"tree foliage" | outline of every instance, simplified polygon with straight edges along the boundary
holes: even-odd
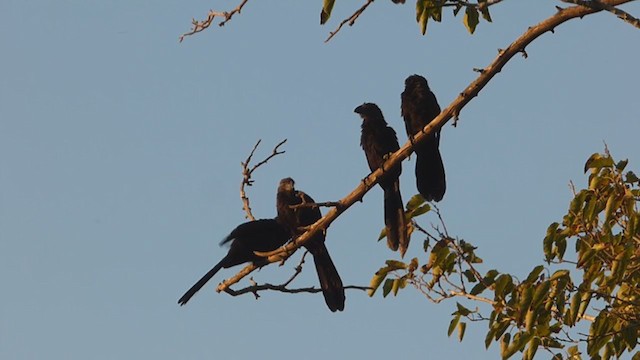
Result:
[[[640,323],[640,213],[637,206],[640,201],[640,181],[633,171],[626,171],[627,160],[617,162],[608,154],[592,154],[585,166],[585,172],[589,171],[588,187],[576,192],[562,221],[551,223],[541,244],[546,264],[535,266],[522,281],[518,276],[491,269],[483,273],[477,268],[483,261],[475,253],[476,248],[467,241],[452,238],[445,230],[433,235],[423,229],[414,221],[414,226],[426,235],[424,243],[425,259],[414,258],[408,263],[389,260],[372,278],[370,296],[381,286],[383,297],[411,285],[435,302],[456,297],[487,304],[484,309],[471,309],[458,302],[448,330],[449,336],[457,329],[461,341],[467,326],[463,319],[487,321],[488,325],[485,341],[487,348],[494,342],[499,342],[502,358],[507,359],[520,351],[524,360],[533,359],[537,351],[542,348],[554,354],[554,358],[581,359],[584,351],[590,359],[608,359],[632,352],[636,348]],[[588,321],[588,333],[581,332],[579,323]],[[640,352],[636,352],[633,359],[640,357]]]

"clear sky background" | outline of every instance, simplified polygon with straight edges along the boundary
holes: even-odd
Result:
[[[484,351],[485,323],[469,324],[464,343],[445,335],[456,301],[433,304],[409,287],[395,298],[369,297],[361,291],[348,290],[345,312],[330,313],[321,295],[266,293],[257,301],[251,296],[234,297],[215,293],[215,285],[241,268],[221,271],[185,308],[175,304],[182,293],[227,252],[217,243],[245,218],[238,195],[240,165],[258,139],[264,139],[256,157],[266,156],[277,142],[287,137],[285,153],[255,173],[256,184],[249,191],[256,217],[274,217],[276,183],[289,175],[318,201],[337,200],[350,192],[369,171],[359,145],[360,119],[352,110],[365,101],[378,103],[403,144],[406,140],[400,116],[400,95],[405,77],[416,72],[427,77],[443,108],[478,75],[471,69],[485,66],[526,28],[552,15],[559,2],[508,0],[492,8],[493,24],[482,22],[472,37],[448,9],[441,24],[430,23],[427,37],[420,36],[413,3],[400,6],[377,0],[356,23],[325,45],[324,38],[361,3],[338,0],[329,26],[318,25],[321,1],[252,1],[225,28],[216,27],[178,44],[178,36],[189,29],[191,17],[203,18],[209,8],[232,9],[237,1],[190,1],[2,0],[0,12],[0,359],[120,359],[385,358],[396,355],[405,358],[498,359],[498,344]],[[478,245],[484,271],[494,268],[524,277],[533,266],[542,263],[542,239],[549,223],[562,219],[570,199],[569,180],[584,187],[583,162],[607,143],[616,159],[630,158],[629,169],[640,171],[640,109],[638,99],[640,32],[606,12],[566,23],[527,47],[528,59],[517,57],[463,110],[458,128],[445,125],[441,146],[447,174],[447,193],[440,205],[450,233]],[[385,259],[398,257],[375,240],[382,225],[382,191],[374,189],[330,227],[327,244],[345,284],[366,285]],[[289,278],[300,254],[281,267],[274,266],[252,274],[257,281],[277,283]],[[402,189],[405,201],[416,192],[412,159],[404,164]],[[317,285],[316,276],[309,261],[296,286]],[[420,256],[420,239],[415,237],[407,257]],[[623,7],[639,16],[639,3]],[[421,222],[427,226],[436,219],[429,213]]]

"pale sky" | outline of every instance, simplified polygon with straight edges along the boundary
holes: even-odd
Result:
[[[252,1],[229,23],[178,42],[179,35],[189,29],[191,17],[202,18],[210,8],[225,10],[236,6],[234,1],[64,1],[6,0],[0,3],[0,222],[0,359],[142,359],[369,358],[498,359],[498,343],[484,351],[485,323],[470,323],[463,343],[446,335],[456,300],[433,304],[411,287],[388,299],[349,289],[344,313],[330,313],[320,294],[295,295],[267,292],[259,299],[214,293],[215,285],[241,268],[222,270],[186,307],[178,307],[176,299],[227,252],[217,244],[238,224],[245,221],[238,192],[241,176],[239,165],[259,138],[264,142],[255,157],[265,157],[276,143],[287,137],[286,152],[255,173],[255,186],[248,189],[256,217],[275,216],[275,191],[280,178],[294,177],[297,187],[320,201],[337,200],[350,192],[369,171],[359,143],[361,118],[352,110],[365,101],[377,103],[403,143],[407,140],[400,116],[400,96],[406,76],[416,73],[426,76],[443,109],[478,75],[471,69],[483,67],[530,26],[554,14],[560,2],[507,0],[491,9],[494,23],[481,22],[473,37],[447,9],[440,24],[430,23],[427,37],[420,36],[412,2],[402,6],[386,1],[375,2],[352,27],[347,27],[327,45],[323,42],[329,32],[361,3],[338,1],[328,25],[318,25],[321,1]],[[515,57],[462,112],[458,127],[444,126],[441,147],[448,180],[447,193],[440,204],[449,232],[478,246],[476,253],[485,260],[479,270],[497,269],[524,278],[534,266],[543,263],[542,242],[547,226],[565,213],[571,196],[568,182],[585,187],[584,160],[607,145],[616,159],[629,158],[629,170],[640,171],[638,88],[639,31],[606,12],[566,23],[527,47],[528,58]],[[383,225],[382,192],[377,187],[332,225],[326,242],[345,285],[366,285],[385,260],[399,257],[375,241]],[[300,254],[281,267],[274,265],[252,275],[256,281],[278,283],[291,276]],[[416,193],[412,159],[403,164],[402,190],[405,201]],[[295,287],[318,285],[309,260]],[[407,256],[426,261],[419,238],[415,237]],[[420,221],[425,227],[437,220],[431,212]],[[623,8],[640,16],[639,3]]]

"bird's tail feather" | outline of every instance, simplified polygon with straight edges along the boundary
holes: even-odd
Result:
[[[217,264],[210,270],[197,282],[178,300],[178,304],[181,306],[185,305],[213,276],[223,267],[223,262],[225,261],[226,257]]]
[[[416,178],[416,185],[419,193],[428,201],[440,201],[444,196],[446,189],[446,183],[444,165],[438,148],[437,141],[435,139],[428,142],[419,148],[415,148],[417,157],[415,170]]]
[[[401,256],[404,256],[409,244],[409,238],[408,236],[403,203],[399,186],[399,181],[395,181],[391,186],[385,189],[384,194],[384,211],[387,240],[388,247],[394,251],[400,249]]]
[[[345,295],[342,281],[326,247],[323,243],[321,247],[317,246],[313,249],[312,253],[321,288],[327,305],[332,312],[344,310],[345,300]]]

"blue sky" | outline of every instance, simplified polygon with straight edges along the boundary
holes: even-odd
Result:
[[[455,301],[434,305],[411,288],[394,298],[368,297],[361,291],[348,291],[345,312],[330,314],[321,295],[266,293],[257,301],[252,296],[234,297],[213,292],[216,284],[241,268],[223,270],[185,308],[175,304],[180,295],[227,252],[217,243],[244,218],[238,194],[240,165],[258,138],[264,141],[256,156],[266,156],[274,144],[287,137],[286,153],[259,170],[249,194],[256,217],[273,217],[277,181],[288,176],[318,201],[336,200],[350,192],[369,171],[359,144],[360,119],[352,110],[365,101],[378,103],[403,144],[406,140],[400,116],[400,94],[405,76],[416,73],[425,75],[443,108],[477,75],[471,69],[485,66],[525,29],[553,14],[557,1],[505,1],[492,9],[493,25],[482,22],[470,37],[459,19],[446,10],[442,24],[430,24],[427,37],[420,36],[412,5],[397,6],[385,1],[375,2],[353,27],[347,27],[327,45],[322,40],[357,5],[339,0],[329,25],[318,26],[320,1],[249,2],[244,11],[223,28],[216,27],[178,43],[178,36],[189,29],[191,17],[203,18],[209,8],[231,9],[234,1],[55,1],[10,0],[0,3],[0,277],[0,359],[104,359],[303,358],[307,359],[408,357],[497,359],[497,344],[484,351],[485,323],[470,324],[463,344],[445,335]],[[478,245],[477,254],[484,258],[483,272],[493,268],[523,276],[542,261],[541,241],[549,223],[561,219],[570,200],[569,181],[585,186],[582,166],[589,155],[602,150],[605,141],[616,158],[630,158],[629,169],[640,170],[637,60],[640,56],[638,29],[604,13],[568,22],[528,46],[528,59],[515,58],[462,112],[458,128],[445,125],[441,146],[448,179],[447,193],[440,205],[450,233]],[[375,241],[383,222],[381,190],[374,189],[330,227],[327,245],[345,284],[366,285],[385,259],[398,257]],[[298,255],[282,267],[273,266],[253,274],[256,280],[276,283],[290,277]],[[413,159],[403,165],[402,189],[405,200],[415,193]],[[316,285],[313,269],[307,267],[295,285]],[[421,256],[417,237],[407,257]],[[624,8],[640,15],[638,3]],[[431,213],[421,221],[426,225],[436,220]]]

